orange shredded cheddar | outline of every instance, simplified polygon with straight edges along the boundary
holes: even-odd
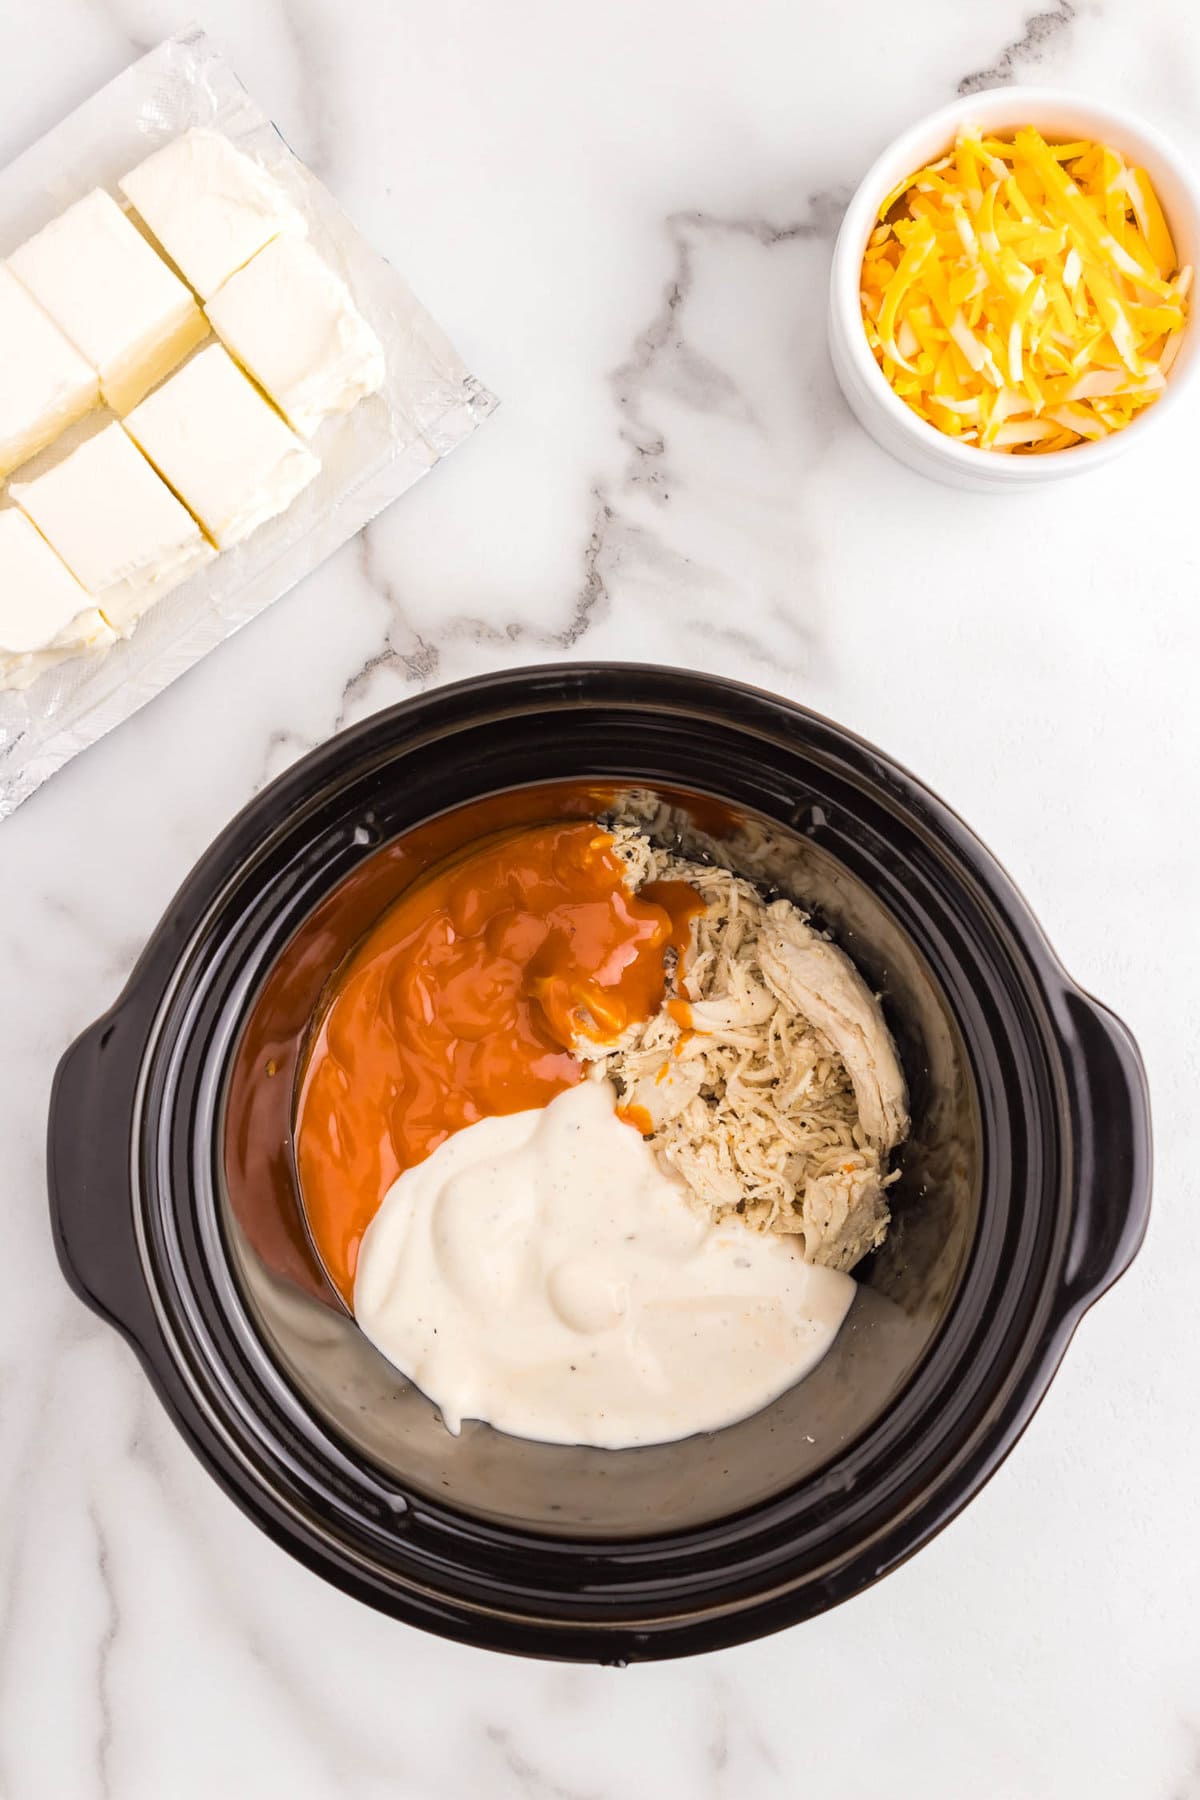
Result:
[[[1013,454],[1038,454],[1105,437],[1125,426],[1162,391],[1187,318],[1192,268],[1180,268],[1170,229],[1148,175],[1108,146],[1082,142],[1049,144],[1031,127],[1001,139],[964,127],[951,151],[901,182],[884,201],[864,253],[860,299],[868,342],[890,385],[915,413],[962,443]]]

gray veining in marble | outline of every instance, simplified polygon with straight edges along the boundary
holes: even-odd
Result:
[[[961,78],[957,91],[962,95],[1028,78],[1050,59],[1061,54],[1066,48],[1065,40],[1077,15],[1077,6],[1070,0],[1058,0],[1050,9],[1030,13],[1024,21],[1020,35],[1006,43],[993,64]]]

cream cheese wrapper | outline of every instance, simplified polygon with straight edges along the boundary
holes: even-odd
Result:
[[[300,487],[287,505],[217,556],[203,539],[194,566],[141,610],[142,594],[130,594],[132,617],[114,601],[111,615],[129,635],[99,653],[61,655],[49,649],[22,669],[25,689],[0,688],[0,819],[65,762],[132,714],[206,653],[288,591],[475,430],[496,405],[398,274],[346,220],[333,197],[295,157],[203,32],[193,26],[160,44],[0,173],[0,263],[80,202],[103,190],[119,209],[123,180],[150,212],[157,204],[136,172],[148,170],[160,196],[181,180],[183,151],[155,166],[150,159],[193,132],[217,134],[262,172],[262,187],[252,180],[232,246],[218,243],[222,226],[200,222],[190,247],[177,235],[175,259],[201,256],[215,269],[262,236],[261,251],[285,238],[308,246],[349,295],[354,314],[342,314],[339,327],[350,349],[340,368],[321,371],[295,402],[306,443],[287,448],[285,481]],[[153,336],[167,366],[149,359],[149,381],[160,381],[194,349],[192,318],[204,316],[189,302]],[[61,427],[99,398],[74,362],[77,387],[51,380],[49,405],[62,391]],[[141,402],[138,340],[127,365],[110,371],[110,388],[120,411]],[[197,168],[229,159],[201,136],[187,159]],[[337,290],[319,280],[312,287],[317,314],[332,304]],[[378,372],[369,355],[371,339],[383,350],[383,382],[369,393]],[[324,411],[351,397],[356,384],[365,392],[345,412]],[[10,493],[29,476],[24,466],[12,469]],[[339,619],[330,611],[331,642],[337,642]],[[167,209],[158,226],[175,235]]]

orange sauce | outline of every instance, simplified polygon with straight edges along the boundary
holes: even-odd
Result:
[[[428,1157],[450,1134],[480,1119],[540,1107],[583,1076],[571,1046],[583,1036],[604,1042],[655,1013],[664,999],[667,949],[683,954],[703,901],[686,882],[653,882],[632,895],[610,836],[590,821],[522,828],[490,840],[417,882],[370,929],[335,981],[303,1072],[295,1131],[299,1187],[314,1242],[333,1281],[350,1302],[361,1237],[398,1174]]]
[[[617,1108],[617,1115],[621,1121],[636,1130],[644,1137],[652,1135],[654,1128],[653,1121],[648,1110],[640,1105],[635,1104]]]

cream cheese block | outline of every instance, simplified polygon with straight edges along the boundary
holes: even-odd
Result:
[[[23,688],[47,669],[87,649],[110,645],[115,638],[93,601],[27,517],[14,507],[1,507],[0,512],[0,688]]]
[[[0,263],[0,355],[3,359],[3,376],[0,380],[0,479],[32,457],[100,402],[98,376],[8,268]]]
[[[168,255],[203,299],[208,299],[231,276],[281,232],[302,235],[307,230],[303,218],[268,174],[218,132],[195,127],[153,154],[120,181],[120,189]]]
[[[386,371],[382,345],[357,309],[345,284],[306,240],[281,235],[261,251],[206,304],[207,317],[224,344],[270,396],[298,433],[310,438],[327,415],[346,412],[382,386]]]
[[[145,611],[214,557],[215,552],[186,508],[168,489],[117,421],[104,414],[75,427],[10,483],[10,493],[90,595],[109,626],[127,636]]]
[[[223,551],[234,546],[287,507],[318,473],[321,465],[219,345],[208,344],[137,407],[125,422],[130,435]]]
[[[191,292],[157,255],[113,199],[99,188],[67,210],[11,255],[7,266],[97,372],[104,402],[120,415],[130,409],[207,335],[208,325]]]

